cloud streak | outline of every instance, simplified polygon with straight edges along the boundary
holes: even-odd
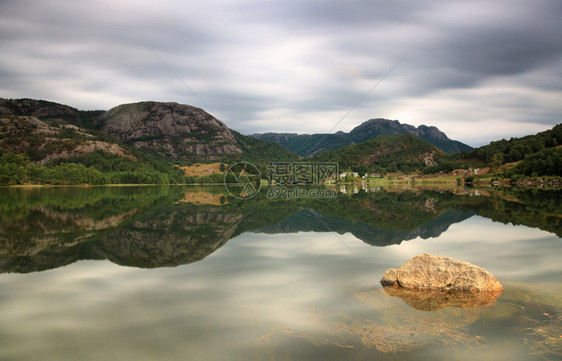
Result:
[[[352,0],[342,1],[290,0],[282,2],[247,0],[237,1],[215,0],[202,3],[167,0],[159,2],[137,1],[83,3],[52,0],[22,2],[7,0],[0,3],[0,41],[3,47],[0,62],[0,97],[30,97],[52,100],[84,109],[108,109],[121,103],[145,100],[175,101],[205,108],[151,52],[155,53],[231,127],[244,133],[278,131],[306,133],[328,131],[409,49],[414,51],[335,130],[348,130],[370,118],[385,117],[416,125],[436,125],[452,137],[478,146],[494,139],[539,132],[562,121],[562,41],[562,5],[556,0],[438,1],[427,3],[409,0],[393,2]]]

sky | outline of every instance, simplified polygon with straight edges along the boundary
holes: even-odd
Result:
[[[493,140],[537,133],[562,122],[562,2],[558,0],[510,0],[430,1],[408,0],[385,1],[371,0],[277,0],[133,1],[1,0],[0,5],[0,97],[45,99],[69,105],[79,109],[109,109],[120,104],[147,100],[176,102],[199,107],[214,115],[231,128],[246,134],[267,132],[322,133],[350,130],[368,119],[387,118],[418,126],[423,124],[436,126],[451,138],[477,147]]]

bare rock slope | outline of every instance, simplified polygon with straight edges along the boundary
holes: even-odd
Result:
[[[98,119],[98,125],[103,133],[111,137],[136,148],[145,150],[163,158],[178,160],[192,160],[194,156],[208,160],[214,160],[223,155],[243,153],[230,129],[222,122],[201,109],[192,106],[175,103],[152,102],[148,101],[137,103],[120,105],[111,109]]]

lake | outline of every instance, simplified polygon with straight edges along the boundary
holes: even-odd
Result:
[[[236,199],[219,186],[48,188],[1,188],[0,193],[0,360],[394,360],[561,360],[562,352],[562,191],[533,189],[458,189],[384,188],[350,185],[335,187],[337,198],[269,199],[263,189],[252,199]],[[482,306],[448,307],[442,303],[426,303],[386,293],[378,282],[387,268],[397,268],[409,258],[427,252],[471,262],[493,273],[505,287],[502,295]]]

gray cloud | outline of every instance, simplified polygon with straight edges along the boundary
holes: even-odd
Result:
[[[412,52],[336,129],[348,130],[369,118],[386,117],[416,125],[427,124],[436,125],[452,137],[477,146],[494,139],[535,133],[561,122],[562,70],[562,5],[557,0],[441,1],[436,2],[339,0],[237,1],[181,2],[172,0],[159,2],[137,1],[83,3],[52,0],[23,2],[7,0],[0,3],[0,41],[3,47],[0,62],[0,97],[30,97],[47,99],[86,109],[108,109],[121,103],[144,100],[176,101],[205,108],[150,51],[155,53],[185,81],[231,128],[247,133],[269,131],[308,132],[327,132],[407,51]]]

